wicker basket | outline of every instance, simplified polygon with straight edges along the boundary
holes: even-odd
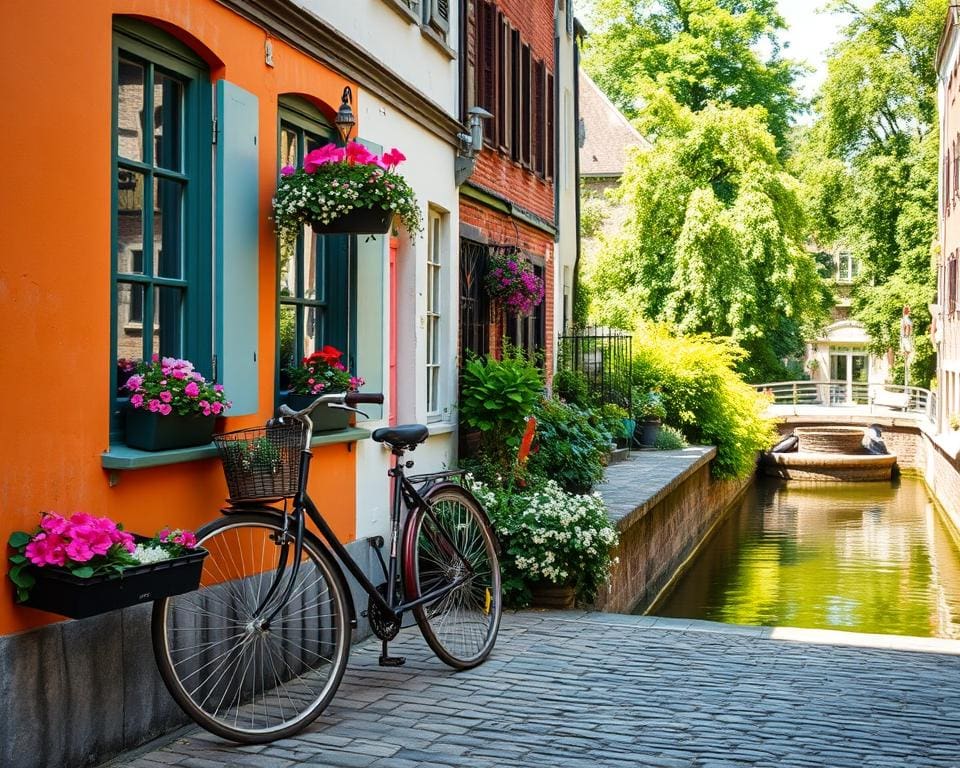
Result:
[[[276,500],[295,496],[299,486],[300,461],[304,443],[305,424],[295,419],[282,425],[245,429],[217,435],[213,437],[221,459],[231,502]]]

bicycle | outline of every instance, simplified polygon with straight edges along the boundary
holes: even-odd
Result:
[[[374,430],[372,439],[390,448],[393,458],[388,474],[393,479],[389,559],[384,561],[382,537],[370,538],[385,579],[376,586],[345,549],[307,493],[313,425],[309,415],[323,403],[355,411],[358,404],[384,402],[381,394],[339,393],[321,396],[301,412],[284,407],[265,426],[215,436],[231,495],[221,517],[197,530],[198,545],[208,550],[198,591],[155,601],[152,624],[153,646],[160,674],[175,701],[198,725],[226,739],[248,744],[265,743],[295,734],[319,716],[333,698],[346,668],[350,647],[350,629],[357,627],[356,610],[340,562],[369,596],[364,614],[381,643],[380,665],[400,666],[405,659],[389,655],[388,643],[398,635],[403,615],[411,611],[427,644],[442,661],[459,671],[482,664],[496,641],[502,610],[498,542],[480,503],[456,481],[459,471],[406,476],[413,463],[403,457],[428,437],[426,425],[405,425]],[[308,518],[321,536],[306,528]]]

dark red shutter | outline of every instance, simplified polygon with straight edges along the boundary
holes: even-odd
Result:
[[[546,79],[546,113],[545,117],[546,133],[546,174],[547,178],[554,178],[556,174],[555,141],[556,110],[554,90],[554,79],[553,75],[548,73]]]
[[[532,93],[531,74],[531,53],[529,45],[523,43],[521,59],[521,162],[526,166],[530,166],[531,160],[531,144],[532,112],[531,97]]]
[[[522,157],[521,147],[522,143],[522,102],[521,93],[522,89],[521,66],[522,55],[520,34],[518,30],[511,30],[510,35],[511,42],[510,47],[510,97],[511,101],[510,118],[510,155],[512,159],[519,162]]]
[[[496,10],[493,4],[481,0],[478,5],[477,43],[478,79],[477,91],[478,105],[492,113],[496,113],[496,37],[495,33],[497,18]],[[495,143],[496,119],[484,120],[484,137],[488,142]]]
[[[510,141],[510,126],[508,117],[509,109],[510,55],[510,30],[509,25],[502,14],[498,12],[497,23],[497,36],[498,50],[497,63],[498,69],[497,92],[497,109],[495,115],[497,127],[498,144],[505,152],[509,151]]]

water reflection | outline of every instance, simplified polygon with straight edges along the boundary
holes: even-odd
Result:
[[[896,483],[806,484],[765,478],[758,481],[724,523],[655,614],[672,617],[699,618],[741,624],[841,629],[853,631],[960,638],[960,559],[956,543],[936,511],[921,481],[907,477]]]

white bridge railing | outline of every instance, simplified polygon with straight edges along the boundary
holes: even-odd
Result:
[[[891,384],[871,384],[860,382],[836,381],[806,381],[771,382],[754,386],[759,392],[768,394],[775,405],[803,405],[845,408],[860,406],[869,408],[871,412],[876,408],[882,408],[909,413],[921,414],[931,421],[935,421],[937,414],[936,394],[924,388]]]

